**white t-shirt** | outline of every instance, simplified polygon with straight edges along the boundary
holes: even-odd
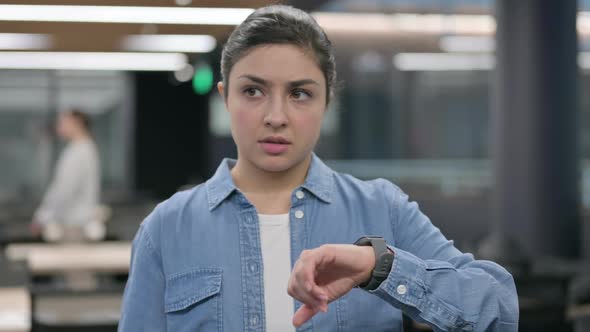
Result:
[[[270,332],[281,331],[295,331],[292,321],[294,310],[294,301],[287,292],[288,281],[291,273],[290,241],[289,218],[289,214],[271,215],[264,215],[260,214],[259,219],[261,242],[261,246],[264,270],[264,294],[266,318],[266,331]]]

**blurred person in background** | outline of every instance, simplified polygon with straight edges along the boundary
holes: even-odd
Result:
[[[383,179],[364,181],[331,170],[312,152],[320,136],[321,124],[333,91],[336,77],[335,62],[328,36],[308,13],[288,6],[269,6],[257,10],[235,29],[223,49],[221,62],[222,82],[218,83],[218,90],[230,115],[232,135],[238,150],[238,160],[225,159],[211,178],[203,184],[177,194],[159,205],[142,223],[134,240],[130,271],[124,295],[119,331],[295,331],[295,326],[307,331],[402,331],[402,312],[438,331],[484,331],[515,332],[518,328],[518,301],[513,277],[495,262],[478,260],[458,250],[398,187]]]
[[[100,226],[101,208],[99,204],[100,188],[100,162],[97,148],[90,132],[90,121],[89,116],[76,108],[59,113],[56,130],[60,138],[66,141],[67,145],[58,159],[52,179],[39,207],[35,213],[30,228],[34,236],[42,235],[47,241],[72,241],[76,242],[103,235],[104,229]]]

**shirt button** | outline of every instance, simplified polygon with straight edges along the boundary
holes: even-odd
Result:
[[[302,199],[306,196],[305,195],[303,191],[299,190],[298,190],[295,195],[296,195],[297,198],[301,200]]]
[[[258,264],[256,263],[250,263],[249,266],[250,272],[257,272],[258,270]]]
[[[303,218],[304,214],[305,213],[301,210],[297,210],[295,213],[295,217],[298,219],[299,219]]]
[[[398,294],[403,295],[407,293],[407,287],[404,285],[402,284],[397,286],[396,290]]]
[[[251,325],[254,326],[258,325],[259,319],[259,318],[258,314],[253,314],[252,316],[251,314],[250,321]]]

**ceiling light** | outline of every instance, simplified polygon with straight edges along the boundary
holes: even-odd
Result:
[[[495,20],[493,16],[487,15],[451,15],[431,14],[427,15],[419,14],[366,14],[332,13],[317,12],[313,14],[318,23],[330,33],[384,33],[388,34],[413,32],[414,33],[428,33],[441,34],[445,33],[458,34],[490,34],[495,32]]]
[[[184,67],[188,60],[186,55],[179,53],[128,53],[70,52],[0,52],[0,69],[30,69],[53,70],[110,70],[133,71],[175,71]]]
[[[491,15],[439,14],[413,14],[409,13],[391,14],[356,13],[337,13],[317,12],[312,14],[320,25],[330,33],[351,33],[355,34],[362,33],[378,34],[382,33],[389,34],[406,32],[421,33],[446,34],[485,35],[495,34],[496,28],[495,18]],[[577,31],[583,35],[590,35],[590,12],[578,12],[577,19]]]
[[[495,40],[490,36],[442,36],[440,39],[439,44],[442,51],[447,52],[458,52],[481,53],[489,53],[494,52],[495,48]]]
[[[494,57],[490,54],[462,54],[440,53],[400,53],[395,55],[393,60],[395,67],[402,71],[464,71],[487,70],[493,69],[495,61]]]
[[[491,54],[472,54],[450,53],[398,53],[393,58],[393,62],[396,68],[401,71],[466,71],[489,70],[493,70],[495,65],[495,57]],[[578,55],[578,64],[581,69],[586,70],[590,69],[590,52],[580,52]]]
[[[0,20],[9,21],[65,22],[123,23],[183,24],[222,25],[238,25],[254,10],[247,8],[198,8],[194,7],[188,8],[168,7],[134,6],[84,6],[62,5],[0,5]]]
[[[174,76],[177,81],[180,82],[186,82],[190,81],[193,77],[195,71],[194,67],[190,64],[186,64],[184,67],[174,72]]]
[[[44,34],[37,34],[15,33],[0,33],[0,49],[5,50],[35,50],[51,48],[52,44],[51,36]]]
[[[130,51],[165,52],[206,53],[213,51],[217,45],[216,40],[213,36],[207,35],[132,35],[124,37],[121,43],[122,49]]]
[[[585,35],[589,35],[590,33],[590,12],[579,12],[577,18],[577,29],[580,34]]]

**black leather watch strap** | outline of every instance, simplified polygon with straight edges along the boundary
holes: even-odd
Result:
[[[353,244],[361,246],[372,246],[375,254],[375,266],[370,280],[362,284],[358,285],[358,287],[366,290],[372,290],[377,289],[390,273],[394,257],[393,252],[389,250],[384,239],[382,237],[374,236],[363,236]]]

